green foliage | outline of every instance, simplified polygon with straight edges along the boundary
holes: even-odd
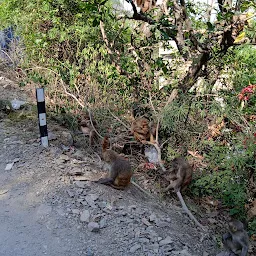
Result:
[[[256,234],[256,218],[254,217],[248,224],[249,234],[251,235]]]
[[[202,175],[198,176],[196,180],[193,181],[192,190],[193,193],[198,196],[208,196],[210,195],[217,199],[221,200],[230,210],[231,215],[239,216],[245,218],[245,205],[248,201],[248,194],[247,189],[248,185],[249,171],[255,169],[255,161],[253,148],[255,149],[254,141],[252,140],[249,147],[245,149],[243,143],[231,140],[229,146],[218,145],[216,142],[211,145],[207,142],[208,146],[208,153],[205,157],[209,165]]]
[[[242,176],[237,175],[236,176],[232,170],[223,170],[221,171],[214,171],[209,173],[205,173],[202,177],[197,179],[192,183],[191,187],[192,193],[198,196],[212,196],[216,199],[221,200],[226,206],[230,208],[230,215],[241,215],[245,216],[245,210],[244,206],[247,201],[246,186],[246,181],[242,180]]]

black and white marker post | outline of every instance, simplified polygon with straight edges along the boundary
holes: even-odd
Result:
[[[44,92],[44,88],[38,88],[36,89],[37,105],[38,111],[39,127],[41,140],[41,144],[45,147],[48,147],[48,134],[46,120],[46,112],[45,101]]]

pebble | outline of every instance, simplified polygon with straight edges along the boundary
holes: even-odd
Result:
[[[134,253],[139,249],[142,247],[140,246],[142,245],[136,244],[130,248],[130,253]]]
[[[159,242],[159,245],[161,246],[165,245],[174,243],[173,242],[173,239],[172,241],[171,237],[167,236],[167,237]]]
[[[10,171],[12,168],[14,164],[14,162],[10,163],[8,163],[5,168],[5,171]]]
[[[89,210],[85,210],[81,213],[80,217],[80,221],[83,222],[89,222],[90,216],[90,211]]]
[[[94,222],[90,222],[88,225],[88,230],[92,232],[98,232],[100,229],[100,227],[98,223]]]

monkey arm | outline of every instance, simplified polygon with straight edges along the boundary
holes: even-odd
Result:
[[[240,256],[246,256],[248,251],[248,247],[245,243],[242,248],[242,250]]]
[[[223,242],[226,242],[226,240],[231,238],[232,236],[229,232],[227,233],[225,233],[222,237]]]

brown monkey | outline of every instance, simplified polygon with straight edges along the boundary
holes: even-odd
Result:
[[[171,172],[169,175],[168,179],[170,180],[170,184],[164,190],[164,192],[166,192],[172,188],[173,188],[177,195],[182,205],[182,208],[197,225],[204,230],[206,230],[205,227],[200,224],[191,212],[187,207],[182,196],[181,191],[181,190],[185,190],[186,188],[190,183],[192,179],[192,168],[189,164],[185,159],[184,157],[178,157],[174,159],[173,160],[171,166]]]
[[[169,181],[170,179],[170,184],[165,188],[165,192],[173,188],[175,192],[177,192],[181,190],[184,191],[190,183],[192,180],[192,168],[189,164],[185,159],[184,157],[177,157],[172,160],[171,168],[171,172],[167,177]]]
[[[233,220],[229,222],[229,232],[225,233],[222,238],[223,238],[223,243],[225,247],[236,255],[242,256],[246,256],[248,251],[249,243],[249,237],[247,233],[244,228],[244,226],[242,222],[238,220]]]
[[[135,3],[136,1],[137,6],[140,7],[142,12],[144,13],[151,10],[152,8],[156,6],[156,4],[157,0],[134,0]]]
[[[104,137],[102,145],[102,149],[103,159],[105,162],[105,167],[107,167],[109,174],[107,178],[102,178],[97,181],[97,183],[108,185],[109,185],[114,188],[119,189],[124,189],[130,183],[131,179],[133,173],[131,167],[130,162],[111,149],[107,149],[109,145],[108,137]]]
[[[150,122],[149,121],[148,119],[144,117],[141,117],[134,120],[131,125],[131,132],[136,140],[143,143],[146,141],[150,140],[152,142],[153,142],[152,140],[154,140],[153,137],[156,133],[156,127],[154,123]]]
[[[97,123],[91,115],[91,118],[89,113],[82,113],[78,119],[78,123],[83,134],[90,136],[89,137],[89,145],[91,146],[96,144],[98,136],[97,135],[95,131],[96,127],[97,127]]]

